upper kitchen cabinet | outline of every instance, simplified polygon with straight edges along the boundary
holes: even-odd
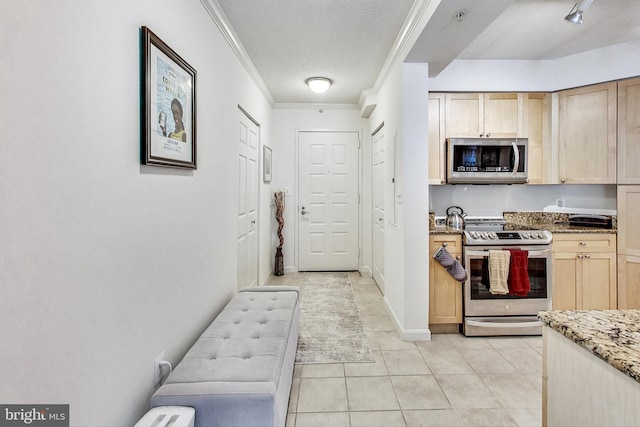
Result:
[[[530,93],[526,95],[525,101],[527,114],[524,124],[523,135],[527,135],[528,141],[528,184],[551,184],[551,93]]]
[[[428,103],[428,129],[429,185],[438,185],[445,184],[446,177],[445,162],[446,157],[445,134],[445,93],[430,93]]]
[[[611,82],[562,91],[559,92],[558,149],[558,171],[560,183],[592,184],[616,184],[616,132],[617,86],[616,82]]]
[[[618,184],[640,184],[640,78],[635,78],[631,79],[618,81],[618,133],[617,137],[618,149]]]
[[[503,138],[524,137],[525,128],[524,123],[525,111],[524,94],[510,93],[446,93],[446,137],[452,137],[463,138],[472,137],[476,138],[480,137]]]

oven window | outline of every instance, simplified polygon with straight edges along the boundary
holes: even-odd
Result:
[[[505,295],[495,295],[490,293],[490,289],[488,265],[488,257],[469,259],[470,265],[470,291],[472,300],[497,299],[512,299],[535,298],[547,298],[547,258],[528,258],[528,270],[531,289],[527,296]]]

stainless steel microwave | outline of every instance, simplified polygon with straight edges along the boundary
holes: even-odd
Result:
[[[527,182],[527,162],[528,154],[527,150],[528,140],[524,138],[452,138],[447,140],[447,183],[482,184],[500,183],[504,184],[523,183]]]

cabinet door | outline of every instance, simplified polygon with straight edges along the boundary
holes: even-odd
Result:
[[[428,128],[429,172],[429,184],[434,185],[438,185],[445,184],[446,175],[445,154],[445,96],[443,93],[429,93],[428,114]]]
[[[578,280],[578,294],[580,297],[577,309],[617,309],[617,298],[616,275],[617,271],[616,260],[616,255],[613,253],[585,253],[580,255],[582,263],[582,280]]]
[[[551,184],[551,136],[551,94],[547,93],[531,93],[526,96],[525,103],[526,107],[525,110],[526,115],[525,128],[521,131],[519,136],[528,138],[528,184]]]
[[[524,129],[524,95],[515,93],[488,93],[483,95],[484,101],[484,137],[501,138],[513,138],[521,136],[520,130]]]
[[[636,256],[622,255],[618,255],[618,309],[640,309],[640,257]]]
[[[577,253],[573,252],[565,253],[554,253],[552,259],[553,278],[552,283],[552,310],[571,310],[576,309],[577,294],[576,285],[578,281],[578,271],[579,267],[578,262]]]
[[[447,324],[462,323],[462,284],[454,279],[431,255],[430,258],[430,274],[429,283],[430,295],[429,324]],[[432,256],[443,243],[447,243],[447,251],[459,261],[461,257],[461,238],[458,236],[430,236],[430,247]]]
[[[456,137],[460,138],[467,137],[480,137],[484,136],[484,128],[482,118],[484,114],[484,107],[482,95],[477,93],[447,93],[445,98],[446,100],[446,120],[445,124],[447,137]]]
[[[559,94],[559,154],[558,159],[559,179],[561,183],[575,183],[579,184],[594,183],[599,183],[603,184],[616,182],[616,133],[617,87],[615,82],[562,91]]]
[[[640,216],[640,186],[618,186],[617,191],[618,232],[618,252],[627,255],[640,256],[640,228],[637,223]]]
[[[557,233],[553,235],[553,252],[592,253],[616,253],[616,235],[612,234],[598,233]]]
[[[617,180],[618,184],[640,184],[640,78],[624,80],[618,82],[618,133],[617,137],[618,151],[618,173]]]

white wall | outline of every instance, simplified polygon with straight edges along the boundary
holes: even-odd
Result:
[[[357,106],[318,106],[301,104],[297,106],[289,105],[276,106],[273,112],[273,177],[271,198],[273,198],[273,192],[291,190],[291,195],[285,198],[285,205],[283,234],[285,241],[283,249],[285,272],[297,272],[297,240],[295,224],[298,218],[297,193],[298,188],[296,172],[297,158],[297,132],[308,130],[358,131],[362,133],[363,142],[361,152],[360,178],[361,192],[361,205],[362,218],[360,226],[361,230],[361,271],[371,272],[371,186],[370,182],[371,164],[370,144],[371,134],[364,131],[368,128],[368,121],[360,117],[360,112]],[[274,257],[277,242],[275,218],[274,223],[271,252]],[[272,219],[276,211],[272,209]]]
[[[131,425],[146,411],[152,390],[152,361],[162,351],[175,364],[236,290],[236,223],[237,199],[236,122],[239,103],[261,123],[263,142],[270,144],[270,107],[231,51],[199,1],[142,0],[134,2],[119,0],[107,2],[72,0],[64,2],[34,1],[5,4],[0,19],[2,60],[0,64],[0,119],[3,130],[0,143],[0,325],[0,403],[70,403],[71,425]],[[197,70],[198,170],[190,171],[140,166],[140,26],[147,25]]]
[[[387,210],[395,204],[395,224],[386,223],[384,250],[385,290],[385,301],[404,339],[427,339],[431,336],[428,327],[428,223],[427,219],[428,203],[427,169],[423,166],[428,164],[427,141],[427,122],[421,118],[427,117],[427,97],[422,95],[427,92],[427,80],[428,70],[426,64],[398,64],[393,67],[377,95],[377,105],[370,117],[370,134],[383,121],[386,136],[396,135],[396,194],[394,198],[384,197]]]

